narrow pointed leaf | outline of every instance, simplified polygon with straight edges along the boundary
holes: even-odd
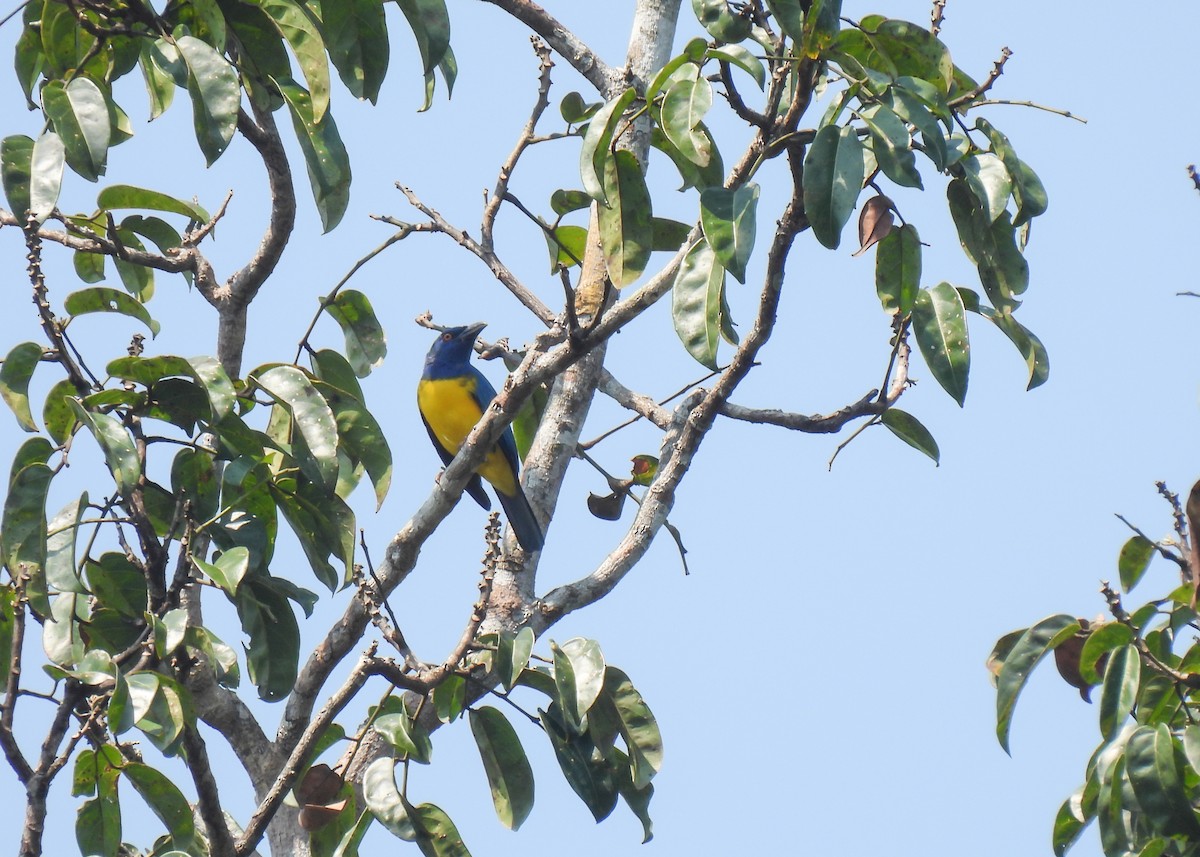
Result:
[[[712,153],[707,137],[697,130],[712,105],[712,86],[704,76],[699,65],[690,64],[682,67],[672,75],[661,104],[661,126],[668,139],[687,160],[699,167],[704,167],[709,163]]]
[[[0,182],[12,213],[21,220],[30,209],[30,184],[34,143],[33,139],[24,135],[11,135],[0,140]]]
[[[601,204],[608,203],[604,185],[605,162],[613,156],[610,150],[614,134],[626,109],[636,97],[636,91],[630,88],[606,103],[593,117],[583,138],[581,150],[581,178],[585,191]]]
[[[347,88],[355,97],[376,103],[380,88],[387,72],[390,49],[383,5],[373,0],[345,0],[322,6],[322,29],[330,58]]]
[[[876,254],[876,290],[884,310],[888,312],[899,312],[902,316],[912,311],[918,294],[922,268],[922,255],[921,240],[915,227],[910,224],[905,224],[891,232],[880,241]]]
[[[0,395],[13,412],[21,428],[28,432],[37,432],[38,428],[33,419],[29,404],[28,387],[34,370],[41,360],[43,349],[37,342],[25,342],[16,346],[8,353],[0,367]]]
[[[881,104],[876,104],[862,109],[859,114],[871,131],[872,149],[880,168],[888,178],[899,185],[921,189],[923,184],[915,163],[915,157],[911,149],[912,139],[905,122],[891,109]]]
[[[111,415],[88,412],[77,399],[71,399],[70,403],[77,419],[91,432],[104,453],[108,467],[122,496],[128,497],[136,486],[141,474],[139,459],[131,437],[119,420]]]
[[[208,44],[190,35],[181,35],[174,40],[179,54],[187,69],[187,86],[193,105],[193,122],[197,140],[209,166],[217,160],[229,145],[236,127],[240,96],[240,90],[237,73],[229,63]]]
[[[992,315],[991,319],[1013,343],[1026,361],[1028,372],[1027,390],[1031,390],[1046,382],[1049,374],[1049,363],[1048,354],[1042,342],[1030,331],[1014,319],[1011,313],[999,312]]]
[[[88,495],[85,491],[79,498],[63,507],[48,524],[47,532],[45,569],[47,584],[55,590],[62,592],[86,593],[87,589],[80,578],[79,570],[76,560],[76,539],[78,531],[78,523],[88,505]]]
[[[334,300],[325,306],[325,311],[335,319],[341,327],[346,341],[346,356],[358,377],[363,378],[382,363],[387,351],[385,334],[366,295],[356,290],[342,290]]]
[[[368,808],[381,823],[394,835],[406,841],[413,841],[416,837],[416,832],[402,797],[395,784],[394,774],[395,762],[387,755],[374,760],[367,768],[363,777],[363,787],[364,799]]]
[[[1001,159],[994,154],[984,153],[965,157],[960,163],[963,168],[968,186],[986,210],[989,222],[994,222],[1004,210],[1012,190],[1012,182],[1009,173]]]
[[[918,291],[913,311],[913,328],[919,347],[931,372],[945,390],[962,406],[966,396],[970,361],[970,350],[964,308],[960,294],[948,283],[943,282],[936,286]]]
[[[1154,543],[1140,535],[1134,535],[1121,548],[1118,559],[1118,569],[1122,588],[1128,593],[1137,584],[1145,573],[1156,551]]]
[[[1132,629],[1127,625],[1115,622],[1109,622],[1099,625],[1092,625],[1079,656],[1079,677],[1090,685],[1100,683],[1102,679],[1102,662],[1107,654],[1114,649],[1120,648],[1133,642],[1134,634]]]
[[[1022,634],[1006,657],[997,677],[997,737],[1002,748],[1009,753],[1009,735],[1013,712],[1018,697],[1034,667],[1057,645],[1075,634],[1080,626],[1072,616],[1059,614],[1040,621]]]
[[[814,235],[820,243],[830,249],[836,249],[840,243],[841,232],[852,212],[863,182],[865,169],[862,146],[853,127],[827,125],[818,131],[805,156],[803,179],[805,210]]]
[[[503,714],[493,707],[485,706],[470,710],[470,724],[488,780],[496,813],[501,823],[510,830],[517,830],[528,816],[534,804],[534,787],[533,772],[515,731]]]
[[[256,0],[255,4],[270,18],[280,34],[287,42],[296,58],[310,95],[313,122],[319,123],[325,116],[329,106],[330,88],[330,77],[324,42],[314,21],[299,3],[294,0]]]
[[[64,145],[66,162],[79,175],[90,181],[94,181],[105,172],[108,150],[111,139],[111,127],[108,106],[105,96],[93,81],[85,77],[78,77],[67,84],[57,81],[50,81],[43,90],[43,107]]]
[[[13,579],[27,579],[26,593],[31,605],[42,617],[50,613],[50,605],[46,596],[45,566],[47,559],[47,538],[46,501],[54,471],[43,462],[35,460],[18,469],[11,477],[0,521],[0,547],[3,553],[3,561]]]
[[[186,798],[172,780],[159,771],[145,764],[127,761],[122,767],[121,772],[167,829],[173,848],[180,851],[189,851],[196,847],[196,832],[192,809]]]
[[[423,803],[413,808],[412,814],[414,825],[417,831],[417,843],[424,857],[471,857],[455,825],[445,811],[435,805],[428,803]]]
[[[1200,834],[1200,827],[1190,804],[1184,784],[1184,776],[1178,764],[1175,742],[1167,724],[1161,722],[1155,726],[1142,726],[1131,735],[1127,743],[1126,755],[1128,777],[1139,806],[1155,832],[1169,836],[1195,837]]]
[[[67,296],[64,302],[64,310],[73,317],[99,312],[121,314],[141,321],[155,337],[160,329],[159,323],[152,318],[143,303],[123,292],[107,287],[96,287],[75,292]]]
[[[180,214],[200,224],[209,221],[209,213],[196,203],[183,201],[160,192],[123,184],[117,184],[102,189],[97,196],[97,204],[99,208],[107,210],[128,209],[152,210]]]
[[[277,79],[276,82],[289,107],[296,133],[303,153],[315,202],[322,221],[323,231],[328,232],[337,226],[344,214],[348,204],[352,176],[348,155],[332,116],[328,114],[317,115],[309,93],[294,83],[285,79]]]
[[[616,717],[617,727],[629,751],[629,771],[634,789],[648,788],[651,779],[661,770],[663,760],[663,748],[661,731],[651,710],[625,673],[617,668],[608,665],[605,675],[602,699],[607,701]]]
[[[444,0],[397,0],[399,6],[406,18],[417,42],[425,75],[431,75],[450,53],[450,20],[448,11]]]
[[[29,193],[29,207],[36,221],[42,223],[55,209],[60,192],[65,163],[65,149],[61,137],[53,131],[46,131],[35,142],[32,153]]]
[[[1100,731],[1106,741],[1111,741],[1120,731],[1133,708],[1136,698],[1141,672],[1140,655],[1135,645],[1129,644],[1111,652],[1104,675],[1099,710]]]

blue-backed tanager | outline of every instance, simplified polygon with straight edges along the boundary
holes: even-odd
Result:
[[[417,394],[419,412],[436,450],[445,464],[449,464],[496,394],[486,377],[470,363],[474,342],[485,324],[478,323],[468,326],[449,328],[440,333],[427,354]],[[480,481],[481,476],[492,484],[520,544],[527,552],[541,550],[544,536],[519,482],[519,460],[511,427],[506,429],[466,485],[466,490],[485,510],[492,507]]]

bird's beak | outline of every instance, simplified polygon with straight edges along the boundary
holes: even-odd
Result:
[[[463,333],[464,337],[468,338],[473,342],[487,325],[487,322],[478,322],[465,327]]]

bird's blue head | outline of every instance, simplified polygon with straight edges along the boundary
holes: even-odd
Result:
[[[476,338],[487,324],[480,322],[466,326],[449,328],[440,333],[433,343],[426,357],[423,376],[429,379],[458,377],[464,374],[470,363],[470,359]]]

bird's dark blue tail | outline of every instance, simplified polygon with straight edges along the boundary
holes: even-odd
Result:
[[[543,532],[537,521],[526,497],[518,484],[516,494],[508,495],[498,491],[496,493],[519,543],[524,550],[531,553],[542,549],[544,542]]]

